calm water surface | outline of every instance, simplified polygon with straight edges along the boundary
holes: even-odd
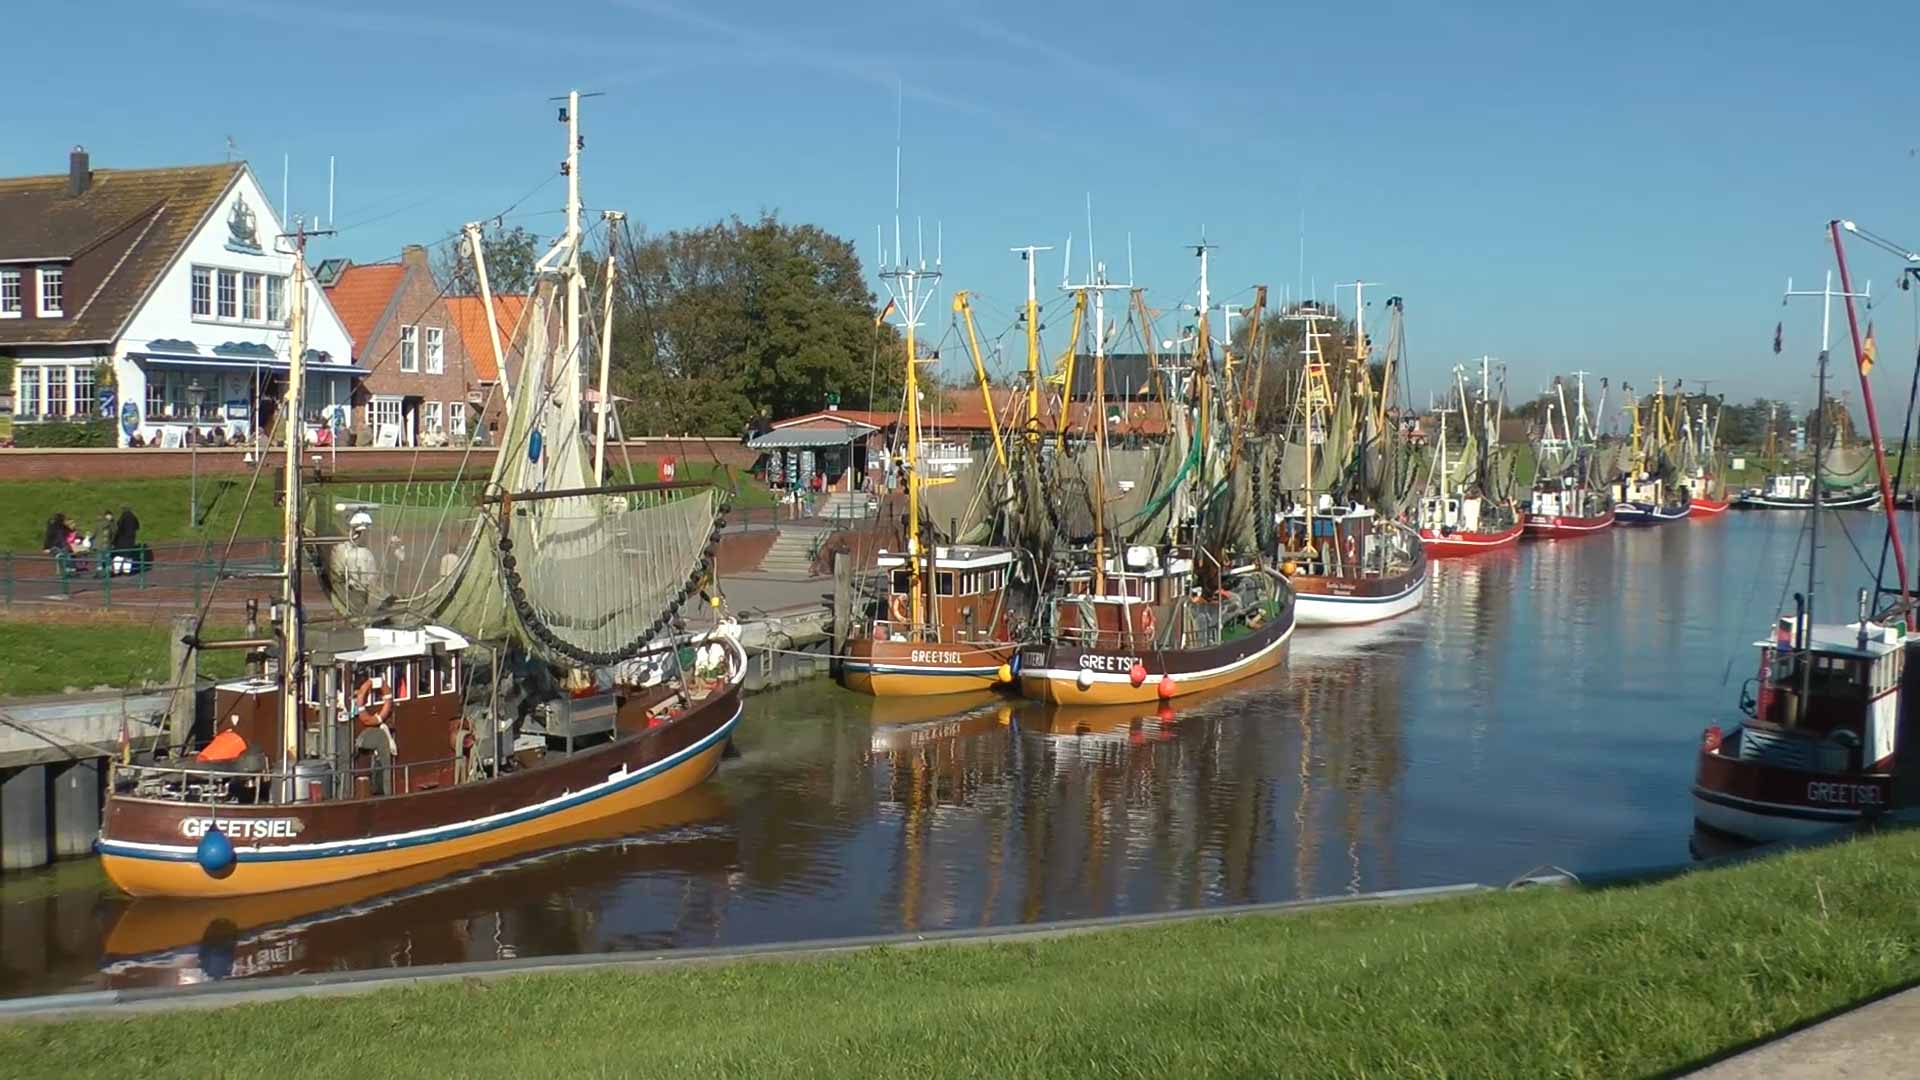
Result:
[[[1223,692],[1178,702],[1170,720],[1148,708],[1057,710],[988,696],[875,701],[821,683],[750,699],[731,758],[712,782],[670,803],[565,839],[568,847],[311,894],[207,904],[126,903],[87,861],[0,882],[0,995],[507,957],[776,941],[1173,909],[1471,881],[1500,883],[1546,863],[1589,874],[1674,864],[1689,858],[1691,753],[1704,723],[1730,715],[1803,530],[1798,515],[1728,514],[1721,519],[1552,543],[1437,566],[1424,609],[1380,628],[1297,632],[1290,666]],[[1861,563],[1836,527],[1822,550],[1832,570],[1824,617],[1849,615]],[[1858,514],[1848,524],[1863,550],[1879,519]]]

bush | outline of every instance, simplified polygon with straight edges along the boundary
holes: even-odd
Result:
[[[91,419],[73,422],[16,423],[13,430],[15,447],[23,448],[110,448],[117,445],[116,422],[110,419]]]

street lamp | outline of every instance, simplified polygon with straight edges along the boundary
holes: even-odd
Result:
[[[191,407],[189,417],[190,421],[188,430],[191,461],[190,496],[190,527],[197,527],[199,523],[197,504],[197,470],[198,422],[207,389],[201,385],[196,377],[189,382],[187,393]]]

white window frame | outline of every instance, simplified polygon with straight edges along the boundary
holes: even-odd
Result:
[[[268,275],[266,279],[265,292],[265,313],[266,321],[272,324],[279,324],[285,321],[286,313],[285,297],[287,278],[281,275]]]
[[[196,319],[212,319],[214,312],[214,270],[210,267],[195,265],[190,269],[190,316]]]
[[[21,419],[38,419],[44,415],[45,399],[43,365],[16,365],[15,388],[16,412]],[[28,408],[30,395],[32,402],[32,407]],[[32,391],[31,396],[27,391],[30,386]]]
[[[397,395],[375,395],[369,401],[367,407],[368,426],[376,438],[382,425],[389,422],[399,427],[404,424],[404,415],[402,410],[403,398]]]
[[[243,322],[264,322],[264,276],[256,272],[245,272],[242,277],[241,294],[241,317]]]
[[[427,374],[443,374],[445,370],[444,331],[439,327],[426,327],[425,332],[425,369]]]
[[[0,318],[23,318],[24,292],[22,271],[18,268],[0,268]]]
[[[71,367],[68,374],[68,383],[73,401],[72,416],[92,418],[96,412],[94,397],[97,387],[94,364],[78,364]],[[81,389],[83,378],[85,382],[85,390]]]
[[[49,419],[65,420],[71,416],[71,368],[66,364],[50,364],[41,368],[46,374],[44,415]],[[55,387],[50,375],[55,371],[60,372],[59,391],[57,403],[54,393]],[[58,404],[58,412],[53,411]]]
[[[454,438],[463,439],[467,437],[467,420],[466,401],[449,401],[447,405],[447,418],[449,435]]]
[[[445,432],[443,406],[441,402],[429,400],[424,403],[423,429],[426,434]]]
[[[224,269],[216,269],[215,305],[216,319],[220,321],[235,322],[239,321],[240,302],[239,294],[241,286],[239,271]]]
[[[399,349],[400,353],[400,371],[408,373],[418,373],[419,366],[418,327],[410,324],[400,327]]]
[[[43,318],[64,316],[64,270],[59,267],[41,267],[38,272],[39,286],[39,301],[38,316]],[[58,294],[49,302],[50,292]]]

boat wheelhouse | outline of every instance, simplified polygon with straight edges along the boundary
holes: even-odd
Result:
[[[880,695],[953,693],[988,689],[1008,683],[1015,647],[1010,637],[1015,613],[1011,608],[1017,552],[1003,547],[941,546],[934,548],[931,559],[921,555],[917,575],[906,553],[879,552],[877,559],[884,588],[878,612],[847,639],[840,680],[848,689]]]
[[[1779,474],[1768,476],[1760,487],[1748,489],[1732,502],[1733,507],[1745,509],[1776,509],[1807,510],[1813,507],[1813,479],[1805,474]],[[1871,509],[1879,503],[1879,493],[1876,487],[1862,486],[1844,490],[1823,492],[1821,502],[1823,509]]]
[[[1470,555],[1510,546],[1517,542],[1525,527],[1525,518],[1508,507],[1490,505],[1481,495],[1432,495],[1422,499],[1419,511],[1420,537],[1429,558]]]
[[[1615,519],[1614,503],[1575,477],[1562,476],[1537,482],[1531,495],[1524,525],[1527,536],[1538,539],[1569,538],[1594,534],[1613,527]]]
[[[1780,618],[1774,639],[1757,642],[1761,664],[1740,702],[1748,720],[1723,732],[1717,725],[1706,729],[1700,746],[1692,794],[1697,822],[1721,832],[1760,842],[1806,835],[1873,816],[1892,807],[1895,759],[1907,713],[1908,648],[1913,641],[1902,626],[1862,622],[1801,628],[1797,615]]]
[[[1614,511],[1616,523],[1623,526],[1640,526],[1657,525],[1684,519],[1690,514],[1690,504],[1686,490],[1669,492],[1663,478],[1641,471],[1624,475],[1613,484],[1615,502]]]
[[[1373,509],[1355,505],[1337,507],[1324,495],[1320,507],[1310,513],[1300,506],[1280,515],[1280,562],[1297,595],[1300,624],[1310,626],[1363,624],[1397,616],[1417,608],[1425,597],[1426,559],[1423,542],[1414,530],[1395,522],[1380,520]]]
[[[1224,686],[1284,662],[1295,621],[1294,593],[1278,575],[1255,565],[1218,570],[1219,589],[1202,588],[1193,556],[1133,545],[1118,559],[1107,559],[1099,575],[1089,566],[1069,571],[1051,602],[1051,633],[1046,645],[1026,647],[1020,655],[1019,680],[1024,697],[1058,704],[1099,705],[1154,701]]]

